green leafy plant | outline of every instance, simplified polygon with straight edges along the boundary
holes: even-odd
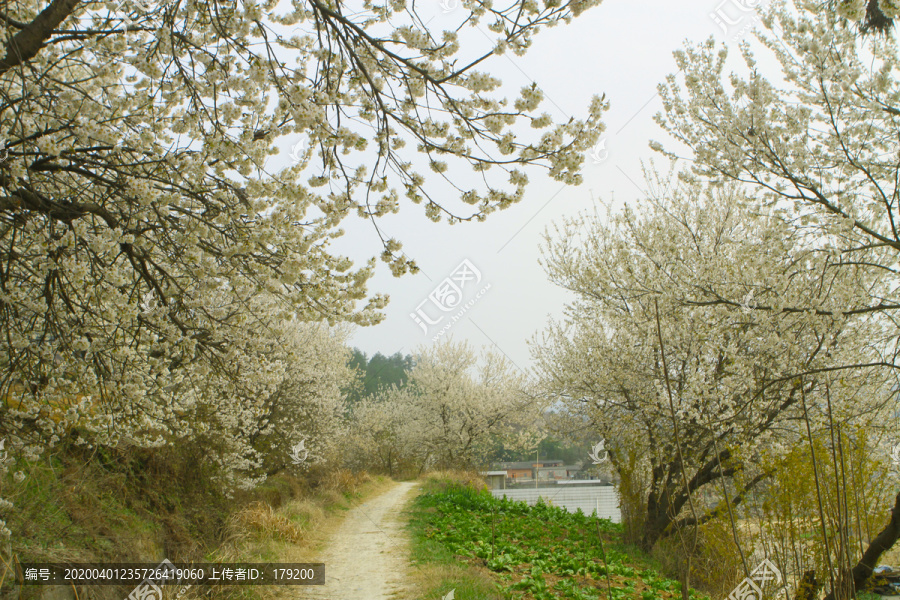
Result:
[[[540,501],[534,506],[493,497],[488,490],[478,490],[458,484],[444,484],[430,487],[416,499],[416,518],[423,519],[423,537],[442,545],[454,555],[474,565],[485,567],[492,572],[505,597],[533,600],[670,600],[680,596],[680,586],[674,581],[663,578],[654,569],[644,568],[620,544],[622,525],[579,512],[570,513],[562,508]],[[604,537],[602,545],[597,532]]]

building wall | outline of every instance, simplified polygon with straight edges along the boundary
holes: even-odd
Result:
[[[579,507],[587,515],[593,514],[599,503],[599,517],[607,518],[617,523],[621,522],[621,514],[619,508],[618,492],[616,486],[587,486],[583,487],[555,486],[551,488],[491,490],[492,495],[499,498],[505,496],[511,500],[518,501],[525,501],[530,505],[534,505],[539,497],[543,497],[545,503],[551,500],[554,505],[563,507],[574,514]]]
[[[540,468],[539,471],[539,479],[567,479],[567,473],[565,469],[557,468]]]
[[[486,477],[488,487],[491,489],[501,489],[505,488],[505,475],[490,475]]]

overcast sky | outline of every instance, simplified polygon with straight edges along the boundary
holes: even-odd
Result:
[[[385,233],[402,241],[405,253],[416,260],[421,272],[395,279],[381,262],[369,290],[391,295],[385,321],[375,327],[358,328],[350,343],[369,354],[412,353],[416,348],[430,343],[461,309],[466,312],[442,334],[480,347],[493,345],[526,372],[532,364],[527,342],[544,328],[551,318],[560,318],[571,294],[552,285],[538,263],[542,236],[547,226],[592,208],[592,196],[623,203],[639,197],[642,184],[641,162],[652,158],[665,167],[662,157],[648,149],[650,139],[671,143],[652,118],[662,107],[655,88],[676,68],[671,54],[687,39],[698,43],[712,35],[735,50],[740,39],[753,39],[745,30],[752,24],[759,0],[645,0],[641,2],[606,0],[571,23],[540,32],[528,54],[520,58],[509,53],[495,58],[483,69],[504,80],[504,89],[516,90],[534,81],[545,93],[545,109],[561,120],[566,117],[584,118],[591,96],[605,93],[611,105],[605,116],[605,147],[586,157],[582,186],[565,186],[534,171],[524,200],[510,209],[491,214],[484,223],[464,223],[452,226],[427,220],[420,207],[407,204],[382,223]],[[356,258],[381,252],[373,227],[356,219],[337,248]],[[453,279],[463,279],[461,304],[449,312],[443,312],[429,296],[447,277]],[[427,2],[434,2],[431,25],[438,27],[453,15],[442,10],[455,6],[456,0],[428,0],[416,3],[422,13],[428,14]],[[409,314],[417,313],[422,321],[444,319],[424,330]],[[712,14],[732,24],[725,33]],[[465,259],[474,267],[461,274],[458,267]]]

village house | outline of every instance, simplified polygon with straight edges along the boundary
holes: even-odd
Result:
[[[555,481],[573,479],[582,471],[581,465],[564,465],[564,460],[546,459],[538,461],[503,462],[495,465],[493,473],[501,471],[506,471],[507,482],[511,484],[529,482],[533,482],[537,476],[538,481]]]

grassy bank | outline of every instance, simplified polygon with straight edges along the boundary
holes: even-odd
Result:
[[[316,490],[294,497],[277,508],[265,502],[253,501],[232,515],[228,523],[228,539],[205,558],[209,562],[272,562],[301,563],[317,561],[325,544],[339,526],[348,510],[368,498],[380,495],[395,483],[385,476],[355,475],[348,471],[336,471],[328,476]],[[223,586],[210,589],[211,597],[218,598],[257,600],[271,600],[294,597],[293,586]]]
[[[14,504],[4,516],[11,533],[8,542],[0,545],[0,558],[4,562],[0,597],[19,600],[74,599],[120,600],[132,590],[121,586],[79,586],[75,588],[14,585],[13,564],[25,562],[128,562],[157,563],[166,558],[174,562],[251,562],[264,561],[307,562],[353,502],[391,485],[385,477],[376,479],[340,470],[313,470],[300,477],[278,474],[256,489],[227,496],[212,483],[211,474],[202,470],[190,449],[173,450],[103,450],[88,452],[70,448],[35,463],[19,462],[10,472],[22,471],[25,476],[20,482],[10,475],[1,482],[3,496]],[[274,593],[270,588],[228,586],[216,590],[190,589],[180,600],[202,597],[231,598],[268,598]]]
[[[681,584],[660,575],[651,560],[634,549],[621,545],[621,527],[607,520],[568,512],[561,508],[542,504],[530,507],[523,503],[495,499],[479,482],[444,476],[429,479],[413,506],[410,522],[414,557],[423,600],[439,600],[452,590],[455,600],[494,600],[507,599],[542,600],[598,600],[603,599],[676,600],[681,598]],[[705,598],[691,590],[691,598]]]

